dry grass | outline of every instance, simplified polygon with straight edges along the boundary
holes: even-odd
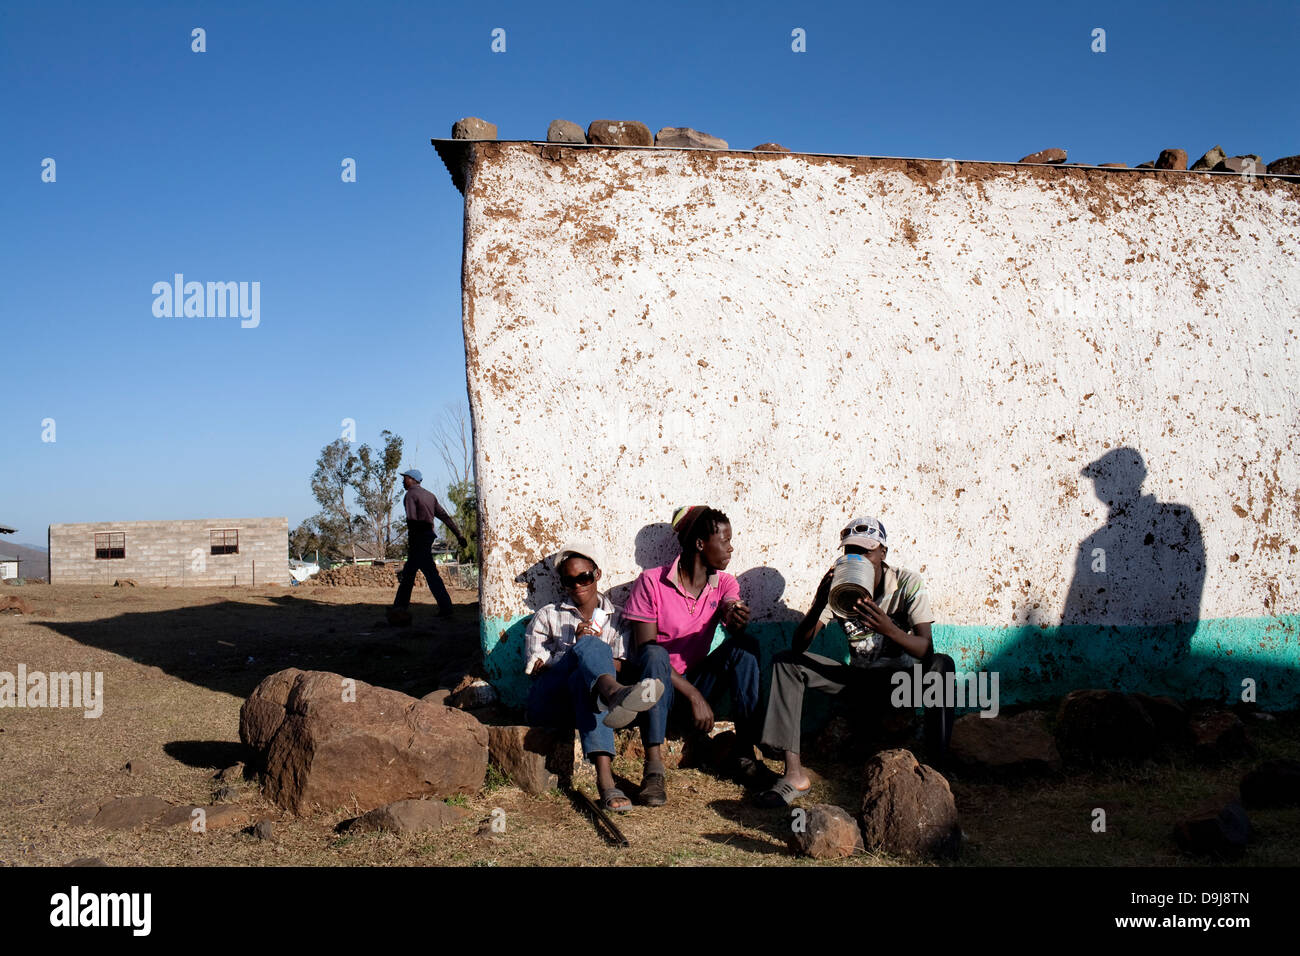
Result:
[[[788,815],[748,807],[741,787],[698,770],[669,771],[669,806],[617,816],[631,848],[612,849],[560,791],[532,798],[509,784],[490,786],[465,803],[472,815],[442,832],[407,838],[387,834],[339,835],[333,829],[349,812],[295,820],[263,800],[253,784],[244,785],[240,802],[275,823],[277,840],[264,843],[233,828],[196,835],[185,829],[114,832],[65,825],[67,810],[87,799],[150,793],[177,803],[211,803],[214,771],[241,759],[237,713],[246,694],[267,674],[287,666],[331,670],[421,696],[436,687],[439,671],[468,663],[477,645],[477,611],[472,593],[453,594],[464,607],[447,628],[438,627],[428,593],[416,597],[416,628],[400,632],[383,623],[388,590],[318,588],[192,589],[30,586],[21,593],[35,608],[32,616],[0,615],[0,670],[103,671],[107,704],[100,720],[85,719],[77,710],[0,709],[0,865],[57,865],[94,855],[113,865],[651,865],[807,865],[784,849]],[[959,865],[1195,865],[1174,852],[1168,833],[1175,819],[1207,797],[1234,787],[1253,760],[1209,770],[1170,765],[1069,776],[1058,782],[997,785],[954,777],[952,783],[969,843]],[[1243,865],[1300,864],[1300,809],[1251,813],[1259,835]],[[1251,724],[1260,757],[1300,757],[1300,729],[1293,714],[1273,724]],[[859,765],[821,767],[817,778],[810,800],[855,807]],[[868,854],[829,865],[895,865],[886,855]],[[482,825],[497,807],[505,812],[506,832],[494,833]],[[1098,835],[1089,828],[1095,806],[1107,810],[1108,832]],[[620,758],[614,769],[634,787],[640,767]],[[152,764],[142,774],[128,774],[121,768],[135,758]]]

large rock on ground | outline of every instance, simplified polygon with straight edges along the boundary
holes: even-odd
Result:
[[[1151,719],[1155,729],[1158,744],[1167,750],[1178,749],[1187,746],[1191,743],[1188,714],[1185,708],[1168,696],[1154,696],[1141,693],[1135,693],[1130,696],[1141,705],[1143,709]]]
[[[1249,819],[1241,803],[1234,798],[1224,798],[1205,805],[1183,820],[1176,824],[1174,832],[1175,843],[1186,852],[1224,858],[1234,858],[1244,854],[1251,830]]]
[[[1259,808],[1300,806],[1300,761],[1283,759],[1264,762],[1244,776],[1240,787],[1242,802],[1247,808]]]
[[[641,146],[648,147],[653,145],[653,138],[647,126],[637,121],[596,120],[589,124],[587,132],[587,141],[593,144],[613,146]]]
[[[868,761],[864,773],[864,793],[860,817],[861,831],[865,847],[905,856],[954,856],[959,848],[960,834],[954,797],[946,779],[931,767],[919,764],[909,750],[895,749],[881,752]]]
[[[6,595],[0,598],[0,612],[11,611],[21,614],[31,614],[33,610],[27,601],[20,597],[12,595]]]
[[[950,746],[950,754],[961,766],[980,772],[1009,776],[1049,774],[1060,771],[1062,762],[1055,740],[1046,727],[1046,715],[1037,711],[1028,711],[1012,717],[983,717],[978,714],[969,714],[957,720],[954,726]]]
[[[109,799],[101,802],[84,804],[73,810],[67,822],[72,825],[87,825],[101,829],[118,830],[130,830],[151,825],[173,807],[170,803],[156,796],[129,796]]]
[[[548,728],[511,725],[507,726],[489,726],[489,759],[526,793],[538,795],[558,786],[561,778],[571,778],[573,769],[572,731],[559,731]]]
[[[1089,764],[1105,761],[1140,761],[1154,756],[1160,749],[1154,722],[1139,702],[1129,695],[1115,691],[1091,689],[1073,691],[1062,700],[1058,713],[1056,734],[1061,753],[1067,761]]]
[[[1198,760],[1209,763],[1231,760],[1248,755],[1253,749],[1247,735],[1245,725],[1236,714],[1225,710],[1217,710],[1199,715],[1191,720],[1190,727],[1194,745],[1194,755]]]
[[[488,759],[488,730],[472,715],[359,681],[347,681],[336,673],[287,669],[264,679],[241,708],[240,737],[256,753],[264,772],[264,795],[284,808],[298,814],[346,806],[366,811],[401,799],[474,793],[482,786]]]
[[[772,142],[767,142],[755,146],[752,151],[765,151],[790,153],[789,149],[778,143]]]
[[[408,833],[431,829],[440,829],[456,822],[469,814],[469,810],[434,800],[402,800],[372,810],[343,824],[340,829],[353,832],[366,832],[379,831],[399,833]]]
[[[864,846],[859,825],[848,812],[837,806],[826,804],[819,804],[806,808],[799,808],[791,817],[791,832],[786,840],[794,853],[818,859],[832,859],[848,857],[863,850]]]

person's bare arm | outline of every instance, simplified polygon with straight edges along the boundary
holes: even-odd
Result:
[[[467,541],[454,519],[443,507],[439,501],[434,508],[436,517],[444,523],[455,535],[461,547],[465,546]]]
[[[827,604],[833,573],[833,569],[825,574],[820,583],[811,608],[796,628],[792,642],[792,649],[797,653],[803,653],[809,647],[816,636],[824,627],[820,618]]]

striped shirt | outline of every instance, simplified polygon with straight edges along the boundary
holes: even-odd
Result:
[[[556,663],[576,642],[576,629],[584,620],[580,611],[568,600],[546,605],[535,613],[525,632],[525,663],[536,658],[548,663]],[[627,659],[627,629],[621,611],[602,593],[591,620],[601,627],[600,638],[611,647],[614,659]]]

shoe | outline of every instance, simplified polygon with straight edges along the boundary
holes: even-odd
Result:
[[[661,772],[645,772],[638,799],[642,805],[653,807],[662,806],[667,803],[665,774]]]
[[[750,757],[741,757],[736,759],[731,768],[731,776],[734,781],[748,788],[765,790],[773,786],[780,777],[763,763]]]
[[[617,692],[613,698],[603,721],[605,725],[613,729],[622,729],[636,720],[639,714],[652,708],[663,694],[663,684],[658,678],[645,678],[636,684],[624,687]]]

